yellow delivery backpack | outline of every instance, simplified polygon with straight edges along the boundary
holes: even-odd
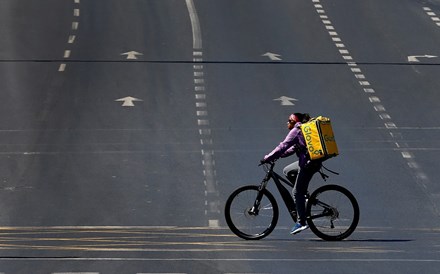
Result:
[[[329,118],[321,116],[312,119],[308,122],[301,125],[301,130],[303,134],[309,154],[311,160],[315,160],[319,159],[324,160],[339,155],[338,150],[330,120]]]

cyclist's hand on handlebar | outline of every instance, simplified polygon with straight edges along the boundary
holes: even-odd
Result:
[[[262,158],[264,159],[260,160],[260,162],[259,166],[266,164],[274,164],[278,159],[269,160]]]

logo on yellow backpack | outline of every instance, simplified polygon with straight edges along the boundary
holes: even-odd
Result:
[[[321,159],[325,159],[339,155],[338,154],[338,150],[332,128],[331,124],[330,119],[325,117],[320,116],[316,118],[313,118],[308,122],[301,125],[301,129],[306,142],[307,149],[311,160]]]

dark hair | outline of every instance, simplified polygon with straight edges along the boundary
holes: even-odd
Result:
[[[305,123],[309,121],[311,118],[311,116],[307,113],[294,113],[295,116],[299,119],[301,123]]]

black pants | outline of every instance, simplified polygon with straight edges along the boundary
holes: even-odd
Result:
[[[305,225],[306,223],[305,195],[307,194],[307,190],[310,182],[314,174],[320,170],[321,166],[321,162],[311,162],[303,168],[299,167],[298,161],[297,161],[289,165],[284,168],[283,173],[291,180],[296,177],[295,184],[293,190],[293,195],[296,206],[298,217],[298,221],[301,225]]]

